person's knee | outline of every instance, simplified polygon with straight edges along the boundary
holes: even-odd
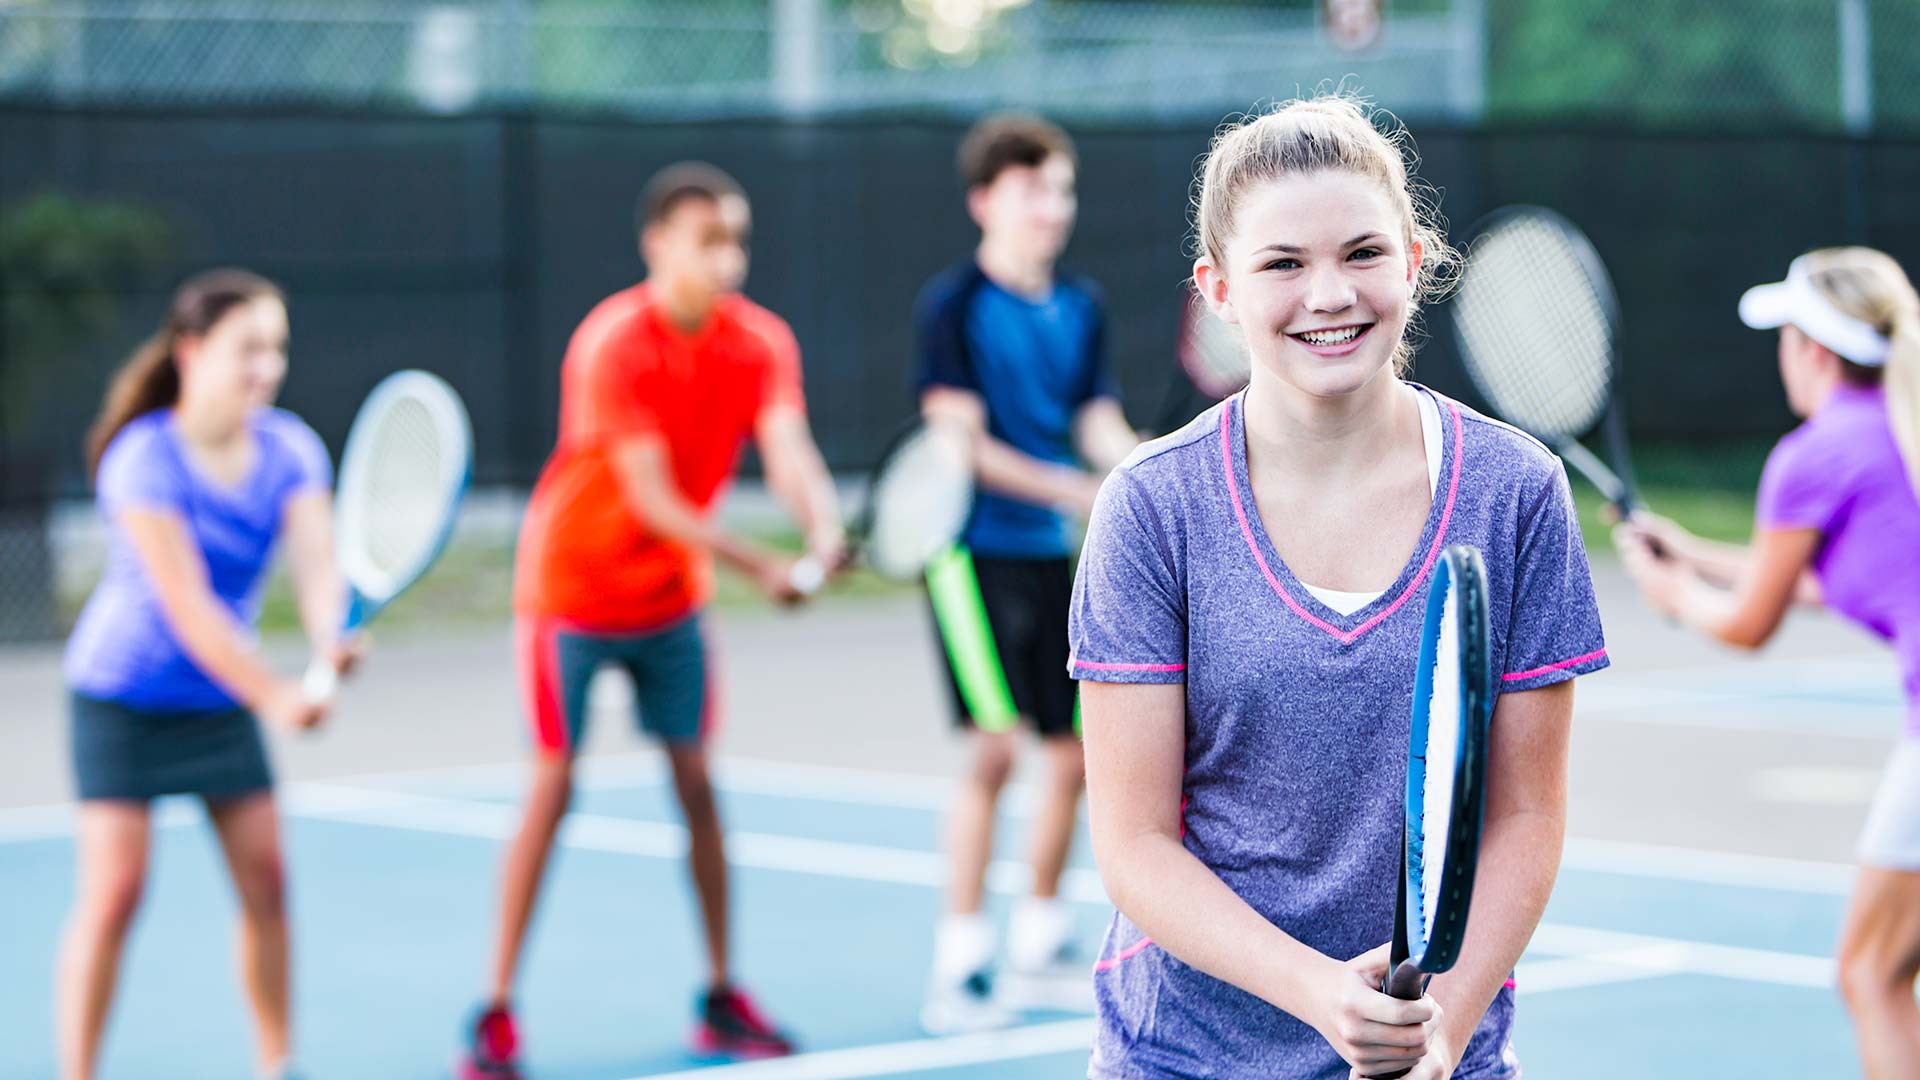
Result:
[[[1050,772],[1056,786],[1077,790],[1084,785],[1086,771],[1084,751],[1078,738],[1057,737],[1047,740],[1047,753]]]
[[[676,795],[689,824],[703,823],[717,818],[717,797],[703,753],[673,753],[670,757]]]
[[[97,931],[114,936],[123,934],[136,916],[143,896],[145,880],[144,867],[127,867],[106,876],[88,887],[81,906],[81,918]]]
[[[557,820],[569,806],[573,791],[574,757],[570,754],[548,754],[536,758],[533,769],[528,806],[533,813]]]
[[[284,861],[278,849],[250,855],[236,870],[236,889],[247,917],[257,920],[270,920],[283,918],[286,910],[286,875]]]
[[[1015,762],[1014,746],[1011,738],[1005,734],[995,733],[976,736],[969,779],[976,785],[996,794],[1002,789],[1011,777]]]
[[[1884,1005],[1912,1001],[1917,971],[1914,963],[1897,961],[1866,945],[1843,943],[1837,962],[1837,983],[1842,997],[1852,1011],[1874,1010]]]

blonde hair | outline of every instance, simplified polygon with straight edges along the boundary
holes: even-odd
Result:
[[[1888,339],[1891,346],[1883,368],[1871,368],[1844,361],[1842,367],[1849,381],[1869,384],[1877,382],[1885,388],[1890,424],[1916,494],[1920,496],[1920,296],[1897,261],[1883,252],[1865,247],[1839,247],[1815,250],[1806,255],[1809,280],[1813,287],[1841,312],[1863,322]]]
[[[1403,240],[1409,250],[1417,242],[1423,251],[1415,279],[1407,332],[1395,350],[1396,370],[1403,375],[1410,368],[1420,304],[1441,297],[1457,276],[1459,253],[1447,243],[1435,192],[1412,174],[1418,157],[1406,129],[1390,114],[1347,92],[1331,92],[1281,103],[1262,114],[1248,114],[1226,123],[1217,133],[1201,167],[1194,202],[1194,256],[1225,272],[1227,243],[1234,234],[1236,209],[1251,188],[1286,177],[1332,170],[1347,171],[1376,181],[1391,199],[1403,222]]]

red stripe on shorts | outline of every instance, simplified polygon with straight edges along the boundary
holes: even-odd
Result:
[[[536,746],[548,754],[568,751],[568,734],[558,670],[557,645],[558,624],[554,620],[535,616],[520,616],[515,619],[515,654],[520,676],[523,710],[532,727]]]

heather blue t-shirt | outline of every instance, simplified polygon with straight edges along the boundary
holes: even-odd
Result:
[[[109,548],[105,574],[83,610],[67,646],[63,668],[70,688],[85,696],[154,711],[189,711],[233,707],[234,699],[196,666],[168,627],[152,585],[118,518],[127,509],[178,513],[205,562],[212,591],[237,623],[251,628],[259,616],[260,586],[281,526],[283,509],[291,497],[330,488],[331,468],[326,448],[315,432],[293,414],[277,409],[258,410],[250,424],[256,451],[250,472],[232,487],[199,472],[187,457],[171,410],[163,409],[138,417],[119,432],[103,453],[96,480],[96,502],[107,525]]]
[[[1126,683],[1185,683],[1187,712],[1182,824],[1184,845],[1258,912],[1296,939],[1335,959],[1348,959],[1390,941],[1399,863],[1406,747],[1424,600],[1438,553],[1448,544],[1479,547],[1489,578],[1491,661],[1500,690],[1533,690],[1608,665],[1587,564],[1564,471],[1555,455],[1530,437],[1436,394],[1444,427],[1439,480],[1423,534],[1400,576],[1376,601],[1345,617],[1316,601],[1279,559],[1254,505],[1247,473],[1242,393],[1203,414],[1181,431],[1141,446],[1106,482],[1097,501],[1077,576],[1071,617],[1072,673],[1077,679]],[[1096,1078],[1345,1078],[1349,1068],[1312,1027],[1228,983],[1196,971],[1151,943],[1123,914],[1115,914],[1095,971],[1099,1021],[1089,1075]],[[1454,1073],[1457,1080],[1504,1080],[1519,1074],[1509,1044],[1514,989],[1498,994]]]
[[[935,384],[973,391],[984,401],[989,434],[1034,458],[1058,464],[1074,464],[1072,425],[1081,407],[1096,397],[1116,394],[1105,365],[1104,316],[1098,290],[1089,280],[1061,272],[1046,298],[1034,299],[1008,292],[970,261],[935,278],[924,289],[916,305],[915,319],[920,368],[915,388],[922,392]],[[976,554],[1006,558],[1062,558],[1074,549],[1065,519],[1055,509],[980,490],[961,541]]]

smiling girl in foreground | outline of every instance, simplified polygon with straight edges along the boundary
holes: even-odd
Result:
[[[1100,1014],[1090,1077],[1334,1077],[1413,1068],[1412,1080],[1514,1078],[1512,969],[1540,916],[1559,865],[1573,678],[1608,664],[1568,485],[1558,459],[1531,438],[1399,377],[1408,362],[1407,323],[1454,256],[1412,191],[1401,151],[1352,100],[1324,97],[1290,103],[1222,133],[1204,165],[1194,283],[1219,317],[1241,328],[1254,363],[1249,389],[1133,454],[1101,490],[1075,585],[1071,669],[1082,687],[1093,840],[1105,884],[1118,909],[1095,970]],[[1501,692],[1491,721],[1484,843],[1463,959],[1414,1003],[1381,994],[1399,870],[1405,752],[1424,597],[1439,550],[1463,542],[1483,551],[1489,579],[1491,659]]]

